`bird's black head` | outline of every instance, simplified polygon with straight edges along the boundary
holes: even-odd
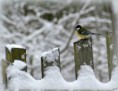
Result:
[[[81,25],[76,25],[75,30],[77,31],[81,29]]]

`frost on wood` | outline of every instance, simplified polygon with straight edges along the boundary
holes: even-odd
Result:
[[[43,60],[48,62],[51,63],[49,62],[54,62],[54,61],[59,59],[59,49],[58,48],[54,48],[53,50],[46,52],[45,52],[42,54]]]
[[[38,91],[51,90],[49,91],[60,90],[64,90],[71,91],[76,90],[80,91],[81,90],[86,91],[84,90],[91,91],[98,91],[96,90],[103,91],[117,91],[118,87],[118,67],[117,67],[113,70],[111,80],[109,82],[105,83],[100,82],[98,79],[96,79],[95,75],[91,67],[87,65],[85,65],[81,66],[81,68],[78,73],[79,74],[78,79],[73,82],[69,82],[65,81],[60,72],[59,68],[55,66],[51,66],[50,69],[46,70],[45,72],[45,76],[44,78],[40,80],[36,80],[29,74],[21,70],[16,66],[18,65],[20,61],[14,64],[14,63],[10,65],[9,66],[7,69],[7,77],[9,82],[8,85],[10,91],[17,91],[25,89],[26,91],[26,89]],[[21,63],[19,64],[23,65],[26,63]]]
[[[92,43],[92,39],[90,38],[86,39],[82,39],[76,42],[74,42],[74,55],[75,65],[76,79],[77,77],[77,73],[80,68],[81,65],[85,64],[90,65],[94,70],[93,57]]]
[[[60,56],[59,49],[58,48],[54,48],[53,50],[46,52],[44,52],[41,58],[41,62],[42,66],[41,64],[42,72],[42,77],[44,77],[44,71],[48,69],[52,66],[56,66],[60,68]]]

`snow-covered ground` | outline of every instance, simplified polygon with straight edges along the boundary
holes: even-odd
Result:
[[[65,81],[60,72],[60,70],[56,65],[48,67],[45,72],[45,77],[43,79],[39,80],[35,80],[30,74],[25,72],[21,70],[24,64],[26,66],[22,61],[16,60],[14,63],[7,68],[7,73],[9,81],[8,86],[10,91],[28,90],[31,91],[48,91],[46,90],[55,91],[87,91],[118,91],[118,67],[117,67],[113,70],[111,80],[109,82],[105,83],[100,82],[98,79],[96,79],[95,75],[91,67],[87,65],[85,65],[81,66],[81,68],[78,73],[79,74],[78,79],[72,82],[69,82]],[[20,68],[18,67],[21,66]],[[21,65],[18,65],[19,64]]]

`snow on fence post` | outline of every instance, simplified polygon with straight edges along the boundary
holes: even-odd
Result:
[[[16,60],[20,60],[26,62],[26,49],[21,46],[12,44],[8,44],[10,45],[6,45],[5,49],[6,51],[6,59],[4,60],[3,58],[2,63],[2,73],[3,83],[5,86],[6,89],[7,87],[7,82],[6,69],[10,63],[12,63]],[[26,69],[27,71],[27,68]]]
[[[109,81],[111,79],[111,75],[113,66],[112,64],[114,64],[112,62],[113,54],[113,50],[112,46],[113,48],[112,38],[112,34],[110,32],[106,32],[106,40],[107,54],[108,65],[109,77]]]
[[[6,60],[12,63],[15,61],[13,60],[20,60],[24,62],[26,62],[26,49],[19,45],[12,44],[10,45],[6,45],[5,49],[6,51]]]
[[[51,66],[58,66],[60,69],[60,53],[59,48],[54,48],[53,50],[46,52],[45,51],[41,58],[41,64],[42,78],[46,75],[44,73],[46,69],[47,68]]]
[[[75,66],[75,70],[76,80],[78,76],[78,71],[80,68],[80,66],[85,64],[89,65],[94,69],[93,57],[92,42],[92,38],[87,38],[89,39],[82,39],[76,42],[74,42],[74,54]]]

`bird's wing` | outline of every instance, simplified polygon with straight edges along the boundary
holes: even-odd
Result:
[[[82,30],[81,30],[80,34],[83,35],[88,35],[92,33],[88,31],[89,30],[84,29]]]

